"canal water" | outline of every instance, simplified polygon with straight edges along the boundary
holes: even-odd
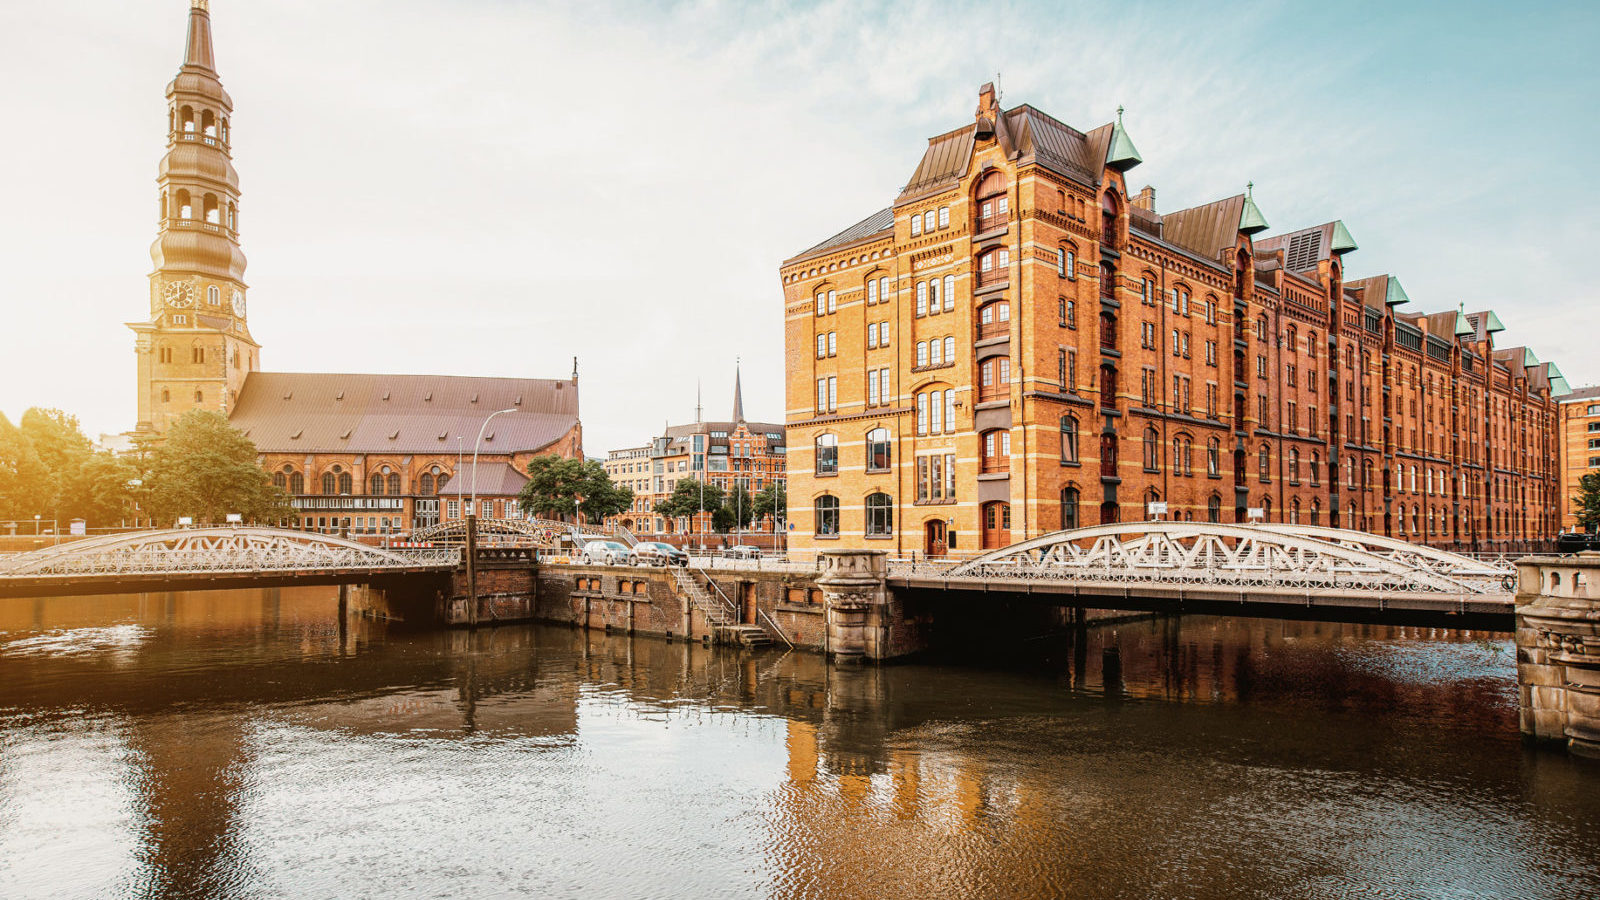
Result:
[[[1138,622],[1021,646],[1001,660],[879,667],[831,666],[808,653],[742,653],[544,626],[415,635],[370,621],[339,628],[330,588],[0,601],[0,898],[254,898],[567,897],[1600,898],[1600,765],[1523,747],[1516,733],[1512,648],[1506,635],[1226,619]]]

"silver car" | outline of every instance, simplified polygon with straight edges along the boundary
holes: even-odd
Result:
[[[583,562],[591,564],[614,565],[630,565],[633,560],[633,552],[625,545],[617,541],[601,540],[588,542],[583,548],[581,556]]]

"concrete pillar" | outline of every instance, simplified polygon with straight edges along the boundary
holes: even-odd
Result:
[[[836,658],[846,660],[880,660],[889,657],[890,618],[886,552],[877,550],[840,550],[821,552],[821,573],[816,582],[824,594],[827,651]]]
[[[1563,744],[1575,753],[1600,757],[1600,553],[1587,552],[1576,556],[1526,558],[1518,561],[1518,589],[1516,597],[1516,643],[1521,732],[1534,740]]]

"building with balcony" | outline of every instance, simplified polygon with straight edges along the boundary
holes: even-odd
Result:
[[[1566,386],[1557,368],[1524,347],[1500,347],[1501,322],[1492,310],[1414,313],[1397,277],[1346,277],[1346,259],[1358,246],[1340,220],[1273,234],[1251,190],[1173,212],[1157,212],[1153,187],[1131,190],[1126,174],[1142,161],[1121,119],[1082,132],[1027,104],[1004,110],[985,84],[972,122],[932,138],[905,188],[889,206],[784,262],[791,550],[874,546],[898,555],[969,554],[1066,528],[1143,518],[1159,502],[1170,519],[1339,525],[1459,549],[1506,550],[1530,547],[1556,530],[1555,411]]]

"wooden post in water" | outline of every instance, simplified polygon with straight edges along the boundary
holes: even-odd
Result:
[[[466,517],[466,531],[465,548],[468,602],[467,625],[475,627],[478,621],[478,596],[476,580],[476,512],[469,512]]]

